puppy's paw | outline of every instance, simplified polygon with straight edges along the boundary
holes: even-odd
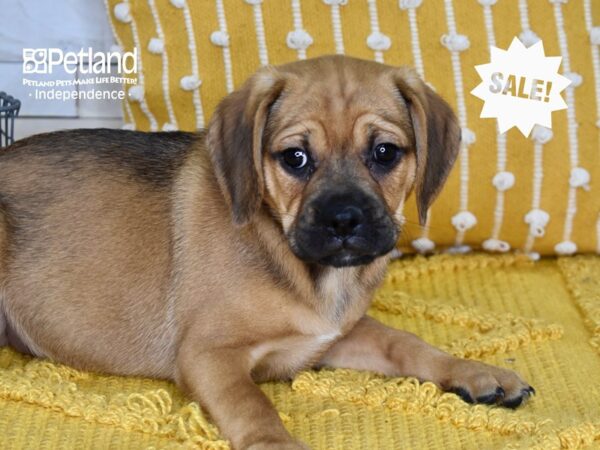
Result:
[[[455,359],[450,363],[448,377],[441,383],[444,390],[455,393],[468,403],[495,404],[510,408],[516,408],[526,401],[530,396],[535,394],[535,390],[516,373],[510,370],[485,364],[480,362],[464,359]]]
[[[248,450],[311,450],[308,446],[298,441],[291,440],[285,442],[268,440],[254,443],[245,449]]]

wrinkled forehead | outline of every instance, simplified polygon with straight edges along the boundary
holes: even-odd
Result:
[[[388,133],[398,145],[409,145],[413,138],[410,118],[407,105],[389,77],[381,72],[361,72],[357,70],[347,69],[345,70],[312,70],[296,74],[288,81],[282,94],[273,106],[269,115],[268,130],[272,142],[279,141],[288,136],[317,138],[330,148],[347,148],[349,144],[364,145],[359,140],[365,140],[378,133]]]

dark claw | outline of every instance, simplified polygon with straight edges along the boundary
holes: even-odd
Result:
[[[530,397],[535,391],[530,387],[522,389],[521,394],[523,396],[524,400]]]
[[[490,404],[494,404],[498,402],[498,400],[500,400],[504,398],[505,394],[505,392],[503,388],[499,386],[500,387],[497,387],[494,393],[478,397],[477,399],[477,403]]]
[[[494,404],[496,403],[497,395],[496,393],[486,395],[482,396],[476,398],[477,403],[490,404]]]
[[[464,388],[458,387],[457,388],[453,388],[449,391],[453,393],[454,393],[460,397],[461,399],[467,403],[474,403],[474,401],[471,395]]]
[[[502,405],[503,406],[514,409],[521,405],[524,401],[528,399],[530,396],[535,394],[535,389],[530,386],[521,390],[521,396],[503,402]]]
[[[508,408],[514,409],[521,405],[523,401],[524,397],[520,396],[513,399],[504,401],[501,405]]]
[[[505,396],[505,391],[500,385],[496,390],[496,395],[498,399],[503,399]]]

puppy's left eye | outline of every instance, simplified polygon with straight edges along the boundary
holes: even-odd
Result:
[[[287,150],[283,152],[283,161],[288,167],[296,170],[304,168],[308,163],[308,157],[307,153],[303,150],[299,148],[293,148]]]
[[[401,156],[402,150],[397,146],[393,144],[389,143],[383,143],[375,146],[372,152],[372,160],[379,165],[386,167],[390,167],[396,163]]]
[[[279,154],[279,160],[284,169],[294,176],[303,177],[310,175],[314,167],[314,163],[308,152],[301,148],[289,148]]]

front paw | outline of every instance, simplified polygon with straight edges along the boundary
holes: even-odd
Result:
[[[516,373],[510,370],[489,365],[476,361],[456,358],[450,363],[447,378],[442,381],[441,385],[444,390],[455,393],[468,403],[496,404],[510,408],[516,408],[526,401],[531,395],[535,394],[535,390]]]

